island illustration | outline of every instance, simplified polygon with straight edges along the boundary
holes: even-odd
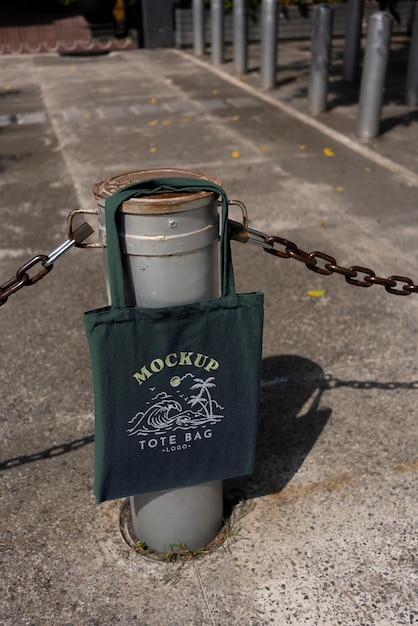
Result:
[[[161,435],[178,430],[188,430],[215,424],[221,421],[224,416],[220,413],[224,408],[212,397],[211,390],[216,388],[215,378],[211,376],[206,379],[195,377],[192,373],[187,373],[183,377],[173,376],[170,381],[170,387],[174,390],[170,394],[165,391],[159,392],[148,402],[149,406],[145,411],[138,412],[129,422],[130,427],[126,430],[130,436],[142,436],[151,434],[156,435]],[[153,392],[157,389],[153,387],[149,390]]]

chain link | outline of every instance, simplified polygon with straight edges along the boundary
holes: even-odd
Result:
[[[6,303],[10,295],[14,294],[23,287],[35,284],[51,271],[54,262],[73,246],[80,247],[82,241],[88,237],[94,232],[92,228],[86,221],[76,229],[70,232],[69,237],[66,241],[48,255],[37,255],[31,259],[18,269],[15,276],[0,286],[0,306]],[[42,265],[38,272],[31,276],[27,273],[38,264]]]
[[[393,275],[386,278],[377,277],[373,270],[365,267],[354,265],[347,268],[339,265],[334,257],[319,251],[314,251],[309,253],[302,250],[293,242],[277,236],[269,236],[263,233],[257,232],[258,236],[262,239],[262,244],[265,252],[281,258],[293,258],[305,264],[308,269],[322,275],[341,274],[349,284],[361,287],[368,288],[376,284],[383,286],[388,293],[400,296],[407,296],[413,293],[418,293],[418,287],[411,278],[397,275]],[[325,262],[319,266],[318,260]],[[252,229],[248,229],[250,233]]]
[[[52,269],[53,265],[45,266],[45,264],[48,259],[48,255],[37,255],[27,262],[17,270],[16,275],[5,283],[0,286],[0,307],[7,302],[9,296],[15,293],[23,287],[35,284],[40,280]],[[42,268],[33,276],[28,275],[28,271],[38,264],[42,264]]]
[[[310,270],[321,275],[341,274],[350,285],[367,288],[377,285],[383,286],[388,293],[400,296],[407,296],[418,292],[418,287],[411,278],[398,275],[392,275],[387,278],[378,277],[372,269],[354,265],[347,268],[338,264],[336,259],[330,255],[316,250],[309,253],[299,248],[296,243],[278,236],[271,236],[234,221],[229,220],[229,233],[231,238],[244,243],[248,242],[263,247],[265,252],[283,259],[292,258],[301,262]],[[6,303],[8,297],[25,286],[33,285],[40,280],[53,268],[52,255],[38,255],[34,257],[18,269],[15,276],[0,286],[0,306]],[[77,245],[92,232],[91,227],[86,223],[79,228],[74,240],[70,240],[55,251],[60,255],[73,244]],[[38,264],[42,264],[42,268],[34,275],[30,276],[28,271]]]

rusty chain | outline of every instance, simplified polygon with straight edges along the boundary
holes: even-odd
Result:
[[[0,306],[4,305],[10,296],[22,288],[36,283],[52,270],[54,261],[58,258],[73,246],[79,247],[81,242],[92,234],[93,230],[86,221],[75,230],[71,231],[67,240],[48,255],[39,254],[35,256],[18,269],[15,276],[0,286]],[[29,273],[29,270],[39,264],[42,266],[32,277]]]
[[[372,269],[354,265],[347,268],[339,265],[334,257],[319,251],[306,252],[301,249],[293,242],[277,236],[266,236],[264,241],[267,247],[264,248],[266,252],[280,258],[293,258],[305,264],[308,269],[316,273],[323,275],[339,274],[344,276],[346,281],[352,285],[368,288],[376,284],[384,286],[385,290],[391,294],[401,296],[407,296],[413,293],[418,293],[418,287],[411,278],[398,275],[392,275],[387,278],[378,277]],[[276,248],[275,244],[283,246],[283,250]],[[318,260],[326,261],[321,265],[318,264]],[[402,282],[402,288],[398,288]]]
[[[15,276],[0,286],[0,307],[7,302],[9,296],[15,293],[20,289],[25,286],[33,285],[41,279],[52,269],[53,265],[46,266],[45,264],[48,259],[48,255],[37,255],[30,260],[18,269]],[[32,277],[27,272],[37,264],[42,264],[42,268]]]
[[[388,293],[400,296],[407,296],[413,293],[418,293],[418,287],[411,278],[398,275],[392,275],[387,278],[378,277],[372,269],[356,265],[347,268],[338,264],[336,259],[331,255],[318,251],[307,252],[299,248],[296,243],[278,236],[270,236],[260,231],[246,227],[238,222],[230,220],[230,238],[245,243],[251,243],[263,247],[265,252],[284,259],[292,258],[301,262],[311,271],[323,275],[339,274],[344,276],[346,281],[352,285],[368,288],[376,284],[383,286]]]
[[[231,239],[244,243],[251,243],[262,247],[268,253],[283,259],[292,258],[301,262],[310,270],[321,275],[341,274],[350,285],[368,288],[376,284],[383,286],[388,293],[400,296],[407,296],[413,293],[418,293],[418,287],[411,278],[394,274],[386,278],[378,277],[372,269],[356,265],[346,267],[339,265],[333,256],[316,250],[311,252],[307,252],[298,247],[296,243],[278,236],[271,236],[257,230],[248,227],[248,220],[245,207],[240,201],[230,201],[240,207],[243,213],[243,224],[229,219],[229,234]],[[83,240],[91,234],[93,229],[85,223],[73,232],[70,228],[70,238],[49,255],[37,255],[19,268],[15,276],[0,286],[0,306],[6,303],[10,295],[15,293],[23,287],[33,285],[44,277],[53,267],[53,261],[74,245],[79,246]],[[33,277],[27,272],[38,264],[43,265]],[[91,244],[96,246],[101,244]]]

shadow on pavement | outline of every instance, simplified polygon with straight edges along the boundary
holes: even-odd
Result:
[[[0,463],[0,471],[4,471],[7,470],[30,463],[63,455],[79,449],[94,442],[94,434],[69,442],[53,446],[41,451],[35,452],[29,455],[23,455],[5,460]]]
[[[225,481],[226,501],[233,505],[240,500],[257,497],[281,491],[301,466],[321,433],[332,412],[330,408],[320,409],[319,404],[323,392],[327,387],[327,382],[322,368],[311,360],[295,355],[281,355],[264,359],[262,366],[260,421],[254,474],[250,477]]]
[[[262,366],[260,420],[258,436],[255,469],[253,475],[225,481],[225,496],[226,506],[231,508],[240,501],[280,492],[292,478],[306,459],[322,432],[332,413],[332,408],[319,408],[324,392],[341,387],[348,387],[354,390],[379,389],[388,391],[401,389],[418,390],[418,381],[402,382],[396,381],[352,380],[343,380],[325,374],[320,366],[311,360],[295,355],[282,355],[264,359]]]

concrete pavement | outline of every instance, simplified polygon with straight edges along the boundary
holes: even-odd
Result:
[[[227,482],[224,492],[229,503],[244,502],[232,535],[214,552],[189,562],[160,563],[137,554],[124,542],[120,529],[121,500],[96,506],[93,495],[93,399],[88,351],[81,319],[82,312],[106,303],[101,252],[73,250],[60,260],[44,281],[13,296],[0,310],[2,320],[1,487],[0,624],[115,625],[249,625],[285,624],[378,626],[418,624],[416,553],[417,480],[417,363],[418,297],[394,297],[377,285],[368,290],[348,285],[341,276],[318,276],[296,261],[268,256],[261,249],[236,243],[233,247],[237,289],[265,291],[266,305],[261,411],[256,470],[252,478]],[[230,62],[218,69],[179,50],[136,50],[86,57],[45,55],[1,57],[0,142],[2,199],[1,203],[0,270],[4,281],[35,253],[48,253],[65,238],[66,213],[77,206],[94,207],[91,186],[102,176],[140,168],[181,167],[211,172],[221,177],[229,196],[246,202],[252,227],[293,240],[304,250],[320,250],[335,257],[340,265],[372,267],[378,276],[403,275],[418,280],[418,232],[415,226],[417,187],[417,112],[388,101],[386,133],[367,146],[352,138],[355,102],[338,104],[315,120],[306,117],[303,101],[307,62],[306,43],[279,49],[278,89],[263,95],[257,87],[256,49],[252,55],[253,70],[243,82],[233,76]],[[345,95],[337,76],[333,84]]]

